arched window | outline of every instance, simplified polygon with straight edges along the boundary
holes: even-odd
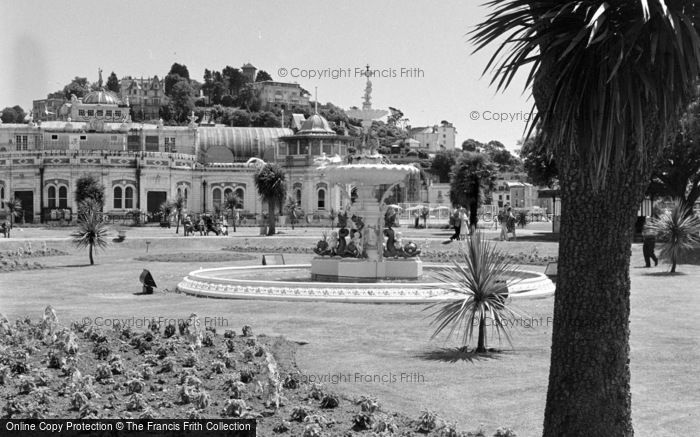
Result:
[[[297,206],[301,206],[302,202],[302,193],[301,189],[296,189],[295,192],[295,198]]]
[[[213,205],[214,207],[221,206],[222,200],[222,194],[221,189],[217,188],[214,188],[213,191],[212,199]]]
[[[177,197],[181,197],[182,195],[182,189],[178,187],[177,190]]]
[[[244,207],[244,202],[245,196],[244,198],[245,193],[243,189],[244,188],[237,188],[234,192],[235,192],[235,195],[239,198],[239,202],[240,202],[239,206],[242,210]]]
[[[224,191],[224,195],[223,197],[224,199],[228,197],[233,194],[233,189],[231,188],[226,188]]]
[[[56,188],[53,186],[49,186],[47,195],[48,201],[48,208],[51,209],[55,209],[57,205],[57,203]]]
[[[319,189],[318,192],[318,197],[317,208],[321,210],[325,209],[326,201],[325,202],[326,193],[325,189]]]
[[[0,208],[4,208],[5,206],[4,200],[5,198],[5,190],[4,186],[0,186]]]
[[[186,188],[184,188],[184,202],[186,207],[188,204],[188,189]]]
[[[67,187],[65,186],[60,186],[58,192],[58,207],[64,209],[68,208],[68,194]]]
[[[113,193],[113,205],[114,209],[121,209],[123,204],[122,200],[122,188],[118,186],[114,188]]]
[[[129,186],[130,187],[126,187],[125,191],[124,202],[124,208],[127,209],[133,209],[134,207],[134,202],[133,204],[134,198],[134,190],[133,188]]]

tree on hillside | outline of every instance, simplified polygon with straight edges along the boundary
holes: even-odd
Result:
[[[114,72],[111,72],[111,73],[107,80],[106,85],[106,89],[113,92],[119,94],[120,90],[119,80],[117,76]]]
[[[267,235],[273,235],[276,233],[275,226],[275,207],[280,206],[286,197],[286,176],[283,168],[277,164],[267,163],[259,166],[254,175],[254,180],[258,193],[262,199],[268,206],[268,231]]]
[[[464,152],[453,167],[451,172],[450,189],[450,200],[453,205],[466,207],[469,211],[469,221],[471,229],[476,229],[478,221],[478,209],[487,199],[489,193],[494,188],[497,171],[495,165],[491,162],[486,154],[470,152]]]
[[[261,112],[256,112],[251,114],[251,126],[256,127],[280,127],[281,125],[279,118],[273,113],[268,111]]]
[[[18,104],[13,107],[7,107],[2,110],[2,114],[0,117],[3,123],[24,123],[27,114],[25,112]]]
[[[256,75],[255,80],[255,82],[269,81],[273,80],[271,76],[265,71],[263,70],[259,70]]]
[[[168,74],[174,74],[179,76],[182,78],[190,80],[190,76],[189,72],[187,68],[184,64],[174,63],[173,64]]]
[[[251,126],[251,114],[247,111],[239,109],[225,108],[223,113],[221,122],[229,126],[238,127],[247,127]]]
[[[438,176],[440,184],[449,182],[452,169],[461,154],[458,150],[451,150],[449,151],[441,151],[435,154],[434,158],[432,160],[430,168],[432,173]]]
[[[194,99],[194,92],[192,87],[187,79],[182,78],[173,85],[170,96],[170,105],[174,120],[180,123],[186,122],[191,113],[195,110]]]
[[[256,112],[260,110],[262,103],[260,99],[251,84],[247,84],[241,88],[235,100],[235,105],[245,109],[251,112]]]
[[[465,151],[471,152],[475,152],[483,147],[483,144],[473,139],[466,139],[462,144],[462,150]]]
[[[231,96],[235,98],[239,94],[246,83],[246,76],[238,69],[230,66],[226,66],[222,71],[222,75],[225,86]]]
[[[532,88],[536,112],[532,127],[539,122],[547,149],[552,152],[558,166],[562,200],[557,287],[555,297],[550,370],[543,436],[632,436],[630,377],[629,317],[630,313],[630,251],[636,212],[650,178],[652,163],[665,142],[665,132],[673,129],[677,115],[688,103],[693,82],[700,72],[700,3],[693,1],[628,0],[608,1],[502,0],[489,3],[495,10],[474,31],[471,38],[479,50],[494,43],[499,46],[486,67],[500,90],[509,86],[515,74],[526,67],[526,89]]]
[[[95,206],[101,212],[104,205],[105,191],[104,185],[93,175],[86,175],[78,178],[76,182],[75,200],[80,206],[86,199],[91,199],[95,203],[88,206]]]
[[[85,97],[90,91],[90,84],[86,77],[78,77],[76,76],[69,84],[64,87],[63,92],[65,99],[70,100],[72,94],[79,98]]]

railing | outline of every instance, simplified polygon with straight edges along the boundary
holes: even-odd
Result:
[[[174,159],[192,161],[193,163],[196,159],[195,155],[179,153],[157,152],[133,151],[94,150],[67,150],[47,149],[49,150],[17,151],[0,152],[3,157],[14,158],[39,157],[52,157],[57,156],[80,157],[122,157],[145,158]]]

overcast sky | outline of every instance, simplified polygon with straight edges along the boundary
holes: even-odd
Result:
[[[103,69],[104,81],[113,70],[119,76],[165,76],[174,62],[186,65],[192,78],[202,81],[204,68],[220,70],[227,65],[239,68],[247,61],[271,74],[274,80],[297,82],[311,92],[317,87],[319,101],[333,103],[344,108],[361,105],[365,79],[355,74],[369,64],[372,70],[383,70],[388,77],[373,77],[373,108],[395,107],[402,110],[413,126],[434,125],[446,120],[456,125],[458,145],[469,137],[485,142],[495,138],[511,149],[523,135],[523,115],[530,111],[532,103],[528,93],[523,94],[524,74],[504,93],[498,93],[481,74],[493,49],[474,55],[466,34],[486,16],[487,10],[479,1],[342,1],[188,1],[16,0],[3,0],[0,4],[2,31],[0,78],[0,107],[19,105],[29,111],[31,102],[61,88],[77,75],[96,82],[98,67]],[[313,70],[342,73],[342,77],[308,78]],[[507,113],[515,120],[497,121],[499,113]]]

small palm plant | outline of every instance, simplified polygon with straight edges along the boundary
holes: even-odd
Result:
[[[168,228],[169,226],[170,216],[172,213],[174,208],[173,203],[172,201],[166,201],[161,204],[159,209],[161,215],[160,222],[168,222]]]
[[[259,166],[254,174],[254,181],[259,195],[268,206],[269,211],[267,216],[268,224],[268,230],[267,235],[273,235],[276,233],[275,226],[275,208],[282,203],[286,196],[286,187],[285,182],[286,178],[284,169],[277,164],[267,163]]]
[[[185,198],[181,194],[177,194],[175,198],[170,202],[171,208],[176,214],[176,234],[180,233],[179,232],[179,227],[182,220],[182,215],[183,211],[186,207],[187,202]]]
[[[9,213],[10,221],[10,228],[14,227],[13,226],[14,218],[18,218],[22,213],[22,209],[23,211],[21,200],[17,199],[13,197],[11,197],[5,201],[5,207]]]
[[[243,202],[241,197],[234,193],[228,193],[225,197],[222,205],[225,211],[229,213],[232,218],[235,214],[236,209],[242,208]]]
[[[93,253],[93,249],[105,249],[107,245],[107,238],[108,228],[102,219],[97,202],[91,199],[87,199],[80,204],[78,220],[78,228],[71,236],[75,245],[79,248],[88,248],[89,254],[90,265],[94,265]]]
[[[681,202],[677,202],[669,211],[663,214],[658,218],[652,218],[648,225],[648,229],[653,232],[660,243],[660,258],[667,260],[671,263],[671,273],[675,273],[677,264],[681,259],[683,255],[700,245],[700,219],[685,205]]]
[[[431,304],[427,309],[436,309],[431,315],[434,319],[430,324],[436,326],[432,339],[448,328],[448,338],[462,331],[462,342],[465,348],[473,340],[474,328],[478,326],[478,340],[476,353],[487,353],[486,338],[487,318],[500,339],[502,334],[510,342],[506,319],[519,316],[516,312],[508,307],[508,285],[505,280],[513,278],[509,273],[517,270],[497,248],[482,237],[478,231],[460,250],[461,263],[453,261],[454,266],[442,268],[434,274],[436,279],[443,284],[444,289],[455,294],[458,298]]]

